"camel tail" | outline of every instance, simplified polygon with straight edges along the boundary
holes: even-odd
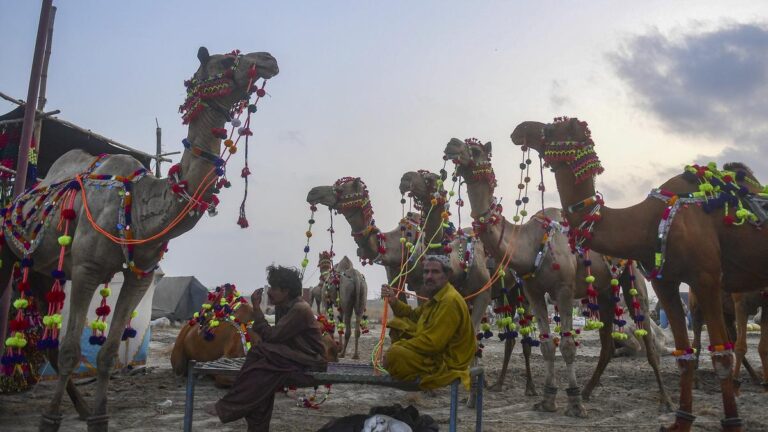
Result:
[[[178,376],[186,376],[187,372],[189,359],[186,354],[185,349],[185,344],[186,336],[192,327],[188,325],[184,325],[180,331],[174,344],[170,359],[173,371]]]

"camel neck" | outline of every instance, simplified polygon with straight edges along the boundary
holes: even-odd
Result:
[[[362,254],[358,253],[361,258],[375,259],[378,255],[378,247],[376,234],[371,231],[376,227],[371,226],[369,221],[365,220],[362,209],[356,208],[354,210],[346,211],[343,215],[349,224],[352,230],[352,235]]]
[[[431,206],[430,200],[426,200],[423,209],[421,217],[424,219],[424,227],[422,237],[427,242],[433,244],[442,242],[444,236],[442,212],[444,211],[444,206],[439,204],[434,206]],[[428,211],[428,219],[426,217]]]
[[[665,204],[659,200],[647,198],[642,202],[630,207],[622,209],[613,209],[603,205],[600,209],[600,220],[595,223],[593,227],[591,240],[586,241],[583,245],[605,255],[633,259],[647,264],[655,251],[647,245],[654,245],[659,221]],[[596,194],[594,177],[577,184],[573,173],[568,169],[560,169],[555,172],[556,181],[565,217],[572,228],[581,226],[585,216],[592,210],[591,206],[572,212],[568,211],[569,207]]]
[[[503,218],[495,224],[487,224],[479,236],[486,250],[495,258],[500,261],[507,254],[512,254],[509,258],[509,266],[517,271],[525,272],[533,261],[531,257],[526,256],[524,248],[515,246],[520,243],[520,237],[524,230],[518,225],[513,224]],[[487,217],[494,200],[493,195],[493,188],[486,182],[467,182],[467,194],[470,204],[472,217],[476,220],[480,217]]]
[[[224,116],[208,108],[202,111],[190,124],[188,130],[187,140],[191,146],[209,154],[219,156],[221,147],[221,139],[214,136],[210,130],[217,128],[223,128],[225,124]],[[180,180],[187,181],[191,195],[196,190],[204,180],[208,176],[208,181],[216,178],[215,172],[207,176],[216,167],[213,162],[188,150],[184,151],[180,164],[181,165]],[[202,198],[209,199],[210,188]]]

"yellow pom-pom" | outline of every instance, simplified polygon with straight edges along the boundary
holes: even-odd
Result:
[[[404,244],[406,243],[406,239],[405,237],[401,237],[400,239],[400,243]]]
[[[437,199],[433,198],[432,198],[430,202],[432,206],[436,206],[437,204]]]
[[[212,305],[207,303],[204,303],[202,306],[202,308],[208,310],[212,308]]]
[[[65,247],[71,245],[72,241],[72,237],[67,235],[63,235],[63,236],[58,237],[58,242],[60,246]]]
[[[139,311],[135,310],[131,313],[131,318],[136,318],[138,316],[138,312]]]
[[[229,147],[229,150],[230,154],[235,154],[237,151],[237,147],[233,145],[234,146]]]
[[[100,289],[100,295],[103,297],[109,297],[111,294],[111,289],[107,287]]]

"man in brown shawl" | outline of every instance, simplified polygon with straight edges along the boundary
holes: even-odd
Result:
[[[275,392],[280,390],[289,382],[299,384],[312,382],[307,371],[324,371],[327,365],[326,356],[327,349],[322,340],[322,327],[316,320],[309,304],[301,298],[302,286],[298,271],[290,268],[270,266],[267,270],[268,289],[267,294],[276,311],[274,327],[268,324],[261,309],[261,293],[257,291],[251,298],[256,316],[252,329],[260,336],[262,341],[251,348],[246,355],[246,359],[229,392],[215,404],[215,412],[224,424],[245,417],[249,432],[268,431],[274,403]]]

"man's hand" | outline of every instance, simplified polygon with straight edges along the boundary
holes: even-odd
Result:
[[[382,285],[381,290],[381,297],[387,300],[390,305],[392,305],[396,304],[398,300],[396,296],[395,295],[395,290],[391,287],[385,284],[386,285]]]
[[[260,309],[263,296],[263,294],[264,288],[258,288],[252,293],[251,298],[251,303],[254,308],[256,308]]]

